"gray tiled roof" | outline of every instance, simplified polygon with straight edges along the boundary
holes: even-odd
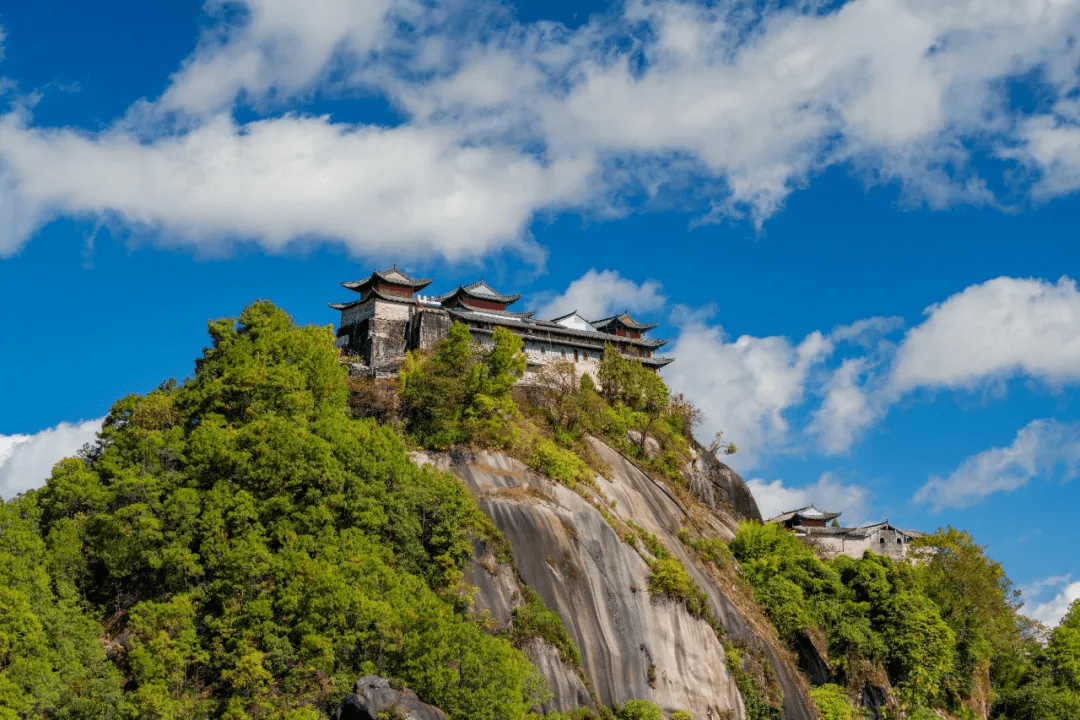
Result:
[[[511,304],[521,298],[521,294],[513,295],[502,295],[489,286],[482,279],[468,285],[460,285],[457,289],[436,297],[440,301],[445,301],[450,299],[459,294],[463,294],[481,300],[485,300],[507,304]]]
[[[785,522],[797,516],[807,519],[827,521],[840,516],[843,512],[827,512],[819,510],[815,506],[811,505],[791,511],[787,511],[768,520],[765,522]]]
[[[431,283],[432,279],[412,279],[394,265],[392,268],[380,271],[374,271],[371,276],[363,280],[347,282],[342,282],[341,285],[351,290],[362,292],[365,287],[377,279],[387,283],[409,287],[416,291],[423,289]]]
[[[658,326],[658,324],[648,324],[640,323],[632,318],[627,312],[597,320],[589,322],[597,328],[605,327],[609,325],[622,325],[630,329],[644,331],[652,329]]]
[[[597,331],[583,331],[570,328],[548,321],[519,318],[510,313],[498,313],[486,311],[465,310],[460,308],[449,309],[451,315],[465,321],[486,322],[505,325],[522,331],[523,337],[528,337],[530,331],[557,335],[582,341],[582,345],[601,350],[606,342],[626,343],[638,347],[654,349],[666,344],[667,340],[640,339],[619,337]],[[642,358],[643,362],[650,358]]]

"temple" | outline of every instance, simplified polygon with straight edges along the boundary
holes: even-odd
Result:
[[[330,307],[341,312],[336,344],[344,352],[357,358],[365,373],[371,376],[389,376],[396,373],[408,350],[428,349],[447,334],[453,322],[460,321],[467,325],[473,338],[482,345],[489,345],[496,327],[505,327],[523,338],[528,364],[526,379],[532,377],[544,367],[555,362],[572,362],[579,374],[586,373],[596,377],[605,346],[609,342],[625,357],[639,360],[647,367],[656,370],[672,362],[673,358],[653,355],[668,341],[644,337],[656,325],[639,323],[626,312],[611,317],[591,321],[574,312],[549,320],[536,319],[533,312],[516,312],[506,309],[520,299],[521,295],[503,295],[482,279],[437,296],[418,294],[432,283],[432,279],[413,279],[395,266],[387,270],[373,272],[367,279],[342,283],[343,287],[359,294],[359,298],[345,303],[331,303]]]
[[[837,519],[842,513],[821,511],[812,505],[782,513],[766,521],[781,524],[795,532],[796,536],[812,547],[823,557],[834,557],[838,555],[860,558],[867,549],[879,555],[886,555],[896,559],[904,559],[909,556],[911,540],[926,535],[920,531],[900,529],[886,521],[856,528],[829,526],[828,522]]]

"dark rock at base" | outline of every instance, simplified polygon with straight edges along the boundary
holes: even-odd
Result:
[[[862,693],[862,705],[865,713],[874,720],[881,720],[888,700],[888,694],[886,690],[880,687],[866,683],[863,688]]]
[[[807,676],[812,684],[817,685],[825,683],[836,682],[830,667],[825,649],[827,645],[824,636],[813,637],[804,630],[796,639],[795,644],[799,659],[799,666]]]
[[[378,713],[395,708],[400,712],[392,717],[410,720],[447,720],[446,715],[438,708],[420,701],[416,693],[408,689],[399,691],[391,687],[388,680],[374,675],[360,677],[354,684],[354,692],[345,696],[336,714],[336,720],[378,720]]]

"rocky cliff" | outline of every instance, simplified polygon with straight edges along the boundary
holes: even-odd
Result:
[[[816,716],[805,679],[737,578],[735,569],[703,561],[687,543],[691,538],[733,538],[739,519],[759,516],[756,504],[740,477],[699,447],[680,484],[657,481],[623,455],[595,439],[591,448],[611,472],[595,478],[595,487],[571,489],[534,472],[514,458],[495,452],[416,453],[413,459],[448,471],[460,478],[513,546],[513,565],[498,562],[490,553],[481,553],[473,562],[468,581],[477,588],[472,610],[480,615],[489,614],[493,630],[510,625],[513,608],[523,604],[521,582],[531,587],[560,618],[581,653],[581,668],[569,667],[552,647],[538,638],[524,648],[544,674],[554,695],[544,710],[564,710],[584,705],[622,703],[631,699],[648,699],[669,713],[684,709],[700,720],[747,718],[747,688],[755,697],[781,705],[783,718],[810,720]],[[705,594],[715,626],[676,599],[648,591],[655,548],[637,538],[649,536],[681,564]]]

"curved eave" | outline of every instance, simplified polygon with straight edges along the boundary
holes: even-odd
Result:
[[[523,296],[519,294],[515,295],[488,294],[474,293],[464,286],[459,286],[458,288],[435,298],[441,302],[447,301],[459,295],[463,295],[472,299],[480,301],[493,302],[507,304],[512,304]]]
[[[378,282],[410,288],[415,292],[422,290],[432,283],[433,279],[392,279],[377,271],[364,280],[343,282],[339,283],[344,287],[353,291],[362,293],[368,286]]]
[[[514,318],[532,318],[536,311],[518,312],[514,312],[503,310],[497,310],[479,307],[469,304],[469,302],[463,298],[457,298],[460,305],[472,311],[483,313],[488,313],[508,316]]]
[[[595,328],[599,329],[615,325],[625,327],[623,328],[639,331],[646,331],[658,327],[658,324],[639,323],[631,317],[626,313],[590,322]]]

